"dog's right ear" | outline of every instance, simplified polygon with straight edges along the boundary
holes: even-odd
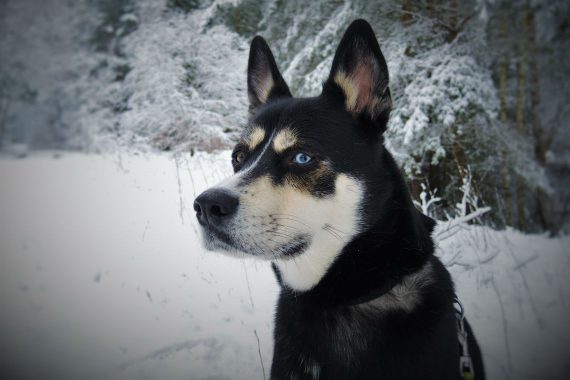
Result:
[[[280,97],[292,97],[290,90],[280,73],[277,66],[273,55],[265,40],[261,36],[256,36],[253,40],[251,44],[248,64],[247,79],[249,106],[249,113],[250,117],[254,115],[261,106],[271,101]]]
[[[323,93],[331,94],[335,97],[343,99],[346,110],[356,118],[363,120],[370,121],[375,131],[381,133],[385,130],[391,107],[391,97],[388,85],[389,80],[387,65],[373,30],[369,23],[361,19],[352,22],[345,33],[338,47],[334,57],[330,74],[323,87]]]

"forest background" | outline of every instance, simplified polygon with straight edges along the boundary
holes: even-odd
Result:
[[[372,23],[388,61],[394,105],[386,144],[406,173],[415,199],[443,198],[430,210],[439,219],[450,213],[462,197],[462,184],[468,179],[479,202],[493,209],[480,220],[496,228],[511,226],[528,232],[549,231],[554,234],[567,227],[570,204],[570,119],[568,65],[570,52],[569,3],[562,0],[500,0],[282,1],[142,0],[16,1],[0,1],[0,149],[8,153],[42,149],[54,149],[105,152],[121,150],[195,152],[228,149],[235,142],[246,119],[245,72],[249,42],[256,33],[264,36],[272,47],[281,70],[296,96],[317,96],[329,69],[336,44],[346,27],[354,18],[365,18]]]

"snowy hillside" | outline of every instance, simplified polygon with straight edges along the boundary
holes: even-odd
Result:
[[[267,263],[237,260],[201,249],[191,205],[196,194],[230,173],[229,152],[177,156],[128,154],[96,155],[50,153],[42,152],[23,159],[2,158],[0,162],[0,298],[2,305],[0,329],[0,373],[21,374],[16,378],[53,379],[258,379],[267,378],[272,356],[272,318],[277,286]],[[461,298],[483,348],[489,379],[565,379],[570,370],[570,331],[566,325],[570,317],[570,289],[567,284],[570,267],[570,237],[550,238],[544,235],[524,235],[513,230],[495,231],[488,228],[464,226],[439,242],[441,258],[453,274]]]

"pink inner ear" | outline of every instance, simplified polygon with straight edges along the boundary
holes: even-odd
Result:
[[[357,90],[357,95],[355,107],[355,111],[361,112],[368,107],[370,111],[373,100],[373,95],[372,91],[374,84],[374,65],[367,59],[360,59],[351,76],[351,78]]]

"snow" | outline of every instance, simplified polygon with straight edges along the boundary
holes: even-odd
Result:
[[[21,378],[96,379],[260,379],[268,376],[272,354],[273,313],[278,287],[268,264],[204,251],[199,241],[192,205],[195,196],[230,173],[229,151],[213,154],[143,155],[139,154],[99,155],[35,152],[23,159],[4,157],[0,160],[0,298],[2,305],[0,329],[0,372],[19,373]],[[495,231],[488,228],[463,225],[439,241],[439,255],[451,271],[469,319],[482,346],[489,379],[563,379],[569,370],[570,329],[565,326],[570,318],[570,288],[566,285],[570,266],[570,237],[551,238],[545,235],[525,235],[513,230]]]
[[[196,193],[226,175],[229,165],[211,164],[219,162],[222,156],[192,158],[192,177],[197,189],[192,188],[187,159],[175,161],[165,156],[94,156],[68,155],[56,160],[47,155],[21,160],[0,160],[1,183],[0,226],[1,231],[0,292],[4,310],[0,329],[3,362],[35,378],[169,378],[216,378],[249,379],[262,377],[255,332],[261,342],[263,360],[267,368],[271,359],[271,316],[276,297],[276,282],[265,264],[246,262],[203,251],[196,234],[191,203]]]

